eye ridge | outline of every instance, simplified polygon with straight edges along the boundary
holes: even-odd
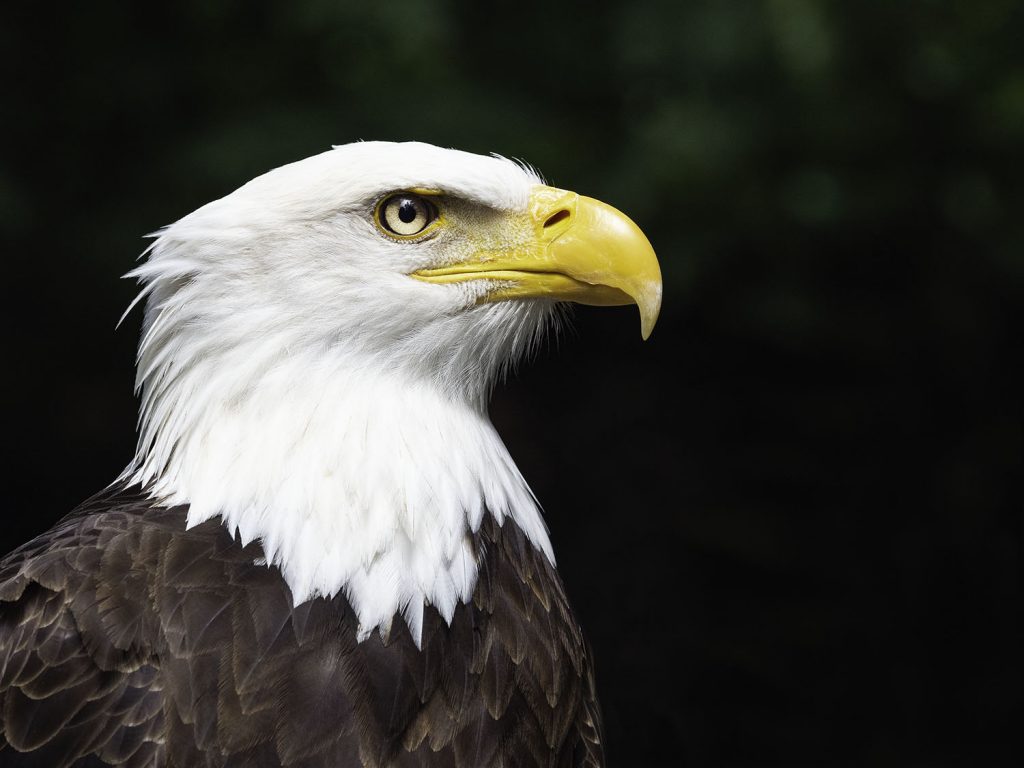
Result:
[[[379,203],[375,217],[379,226],[387,233],[402,238],[414,237],[425,231],[438,217],[439,213],[433,202],[420,195],[410,192],[398,192],[387,196]]]

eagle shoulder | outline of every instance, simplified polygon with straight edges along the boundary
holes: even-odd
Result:
[[[50,530],[0,559],[0,764],[64,767],[86,756],[94,756],[93,765],[149,766],[163,763],[163,717],[158,668],[141,639],[145,614],[138,576],[132,572],[132,552],[125,537],[140,500],[128,495],[112,505],[109,494],[101,494],[85,503]],[[107,585],[117,583],[116,595]]]

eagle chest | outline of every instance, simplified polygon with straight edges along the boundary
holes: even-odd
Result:
[[[130,505],[67,522],[42,558],[37,552],[23,562],[17,578],[29,581],[21,600],[35,600],[39,624],[55,613],[70,645],[76,627],[86,650],[62,661],[38,648],[14,649],[15,655],[49,657],[60,675],[87,682],[58,693],[81,704],[32,705],[31,684],[4,689],[9,742],[19,747],[33,740],[69,756],[83,747],[68,744],[67,713],[81,718],[90,707],[118,748],[105,745],[108,759],[140,765],[393,766],[581,765],[598,753],[598,719],[587,652],[554,569],[511,522],[502,527],[489,518],[474,540],[482,567],[472,601],[458,606],[449,626],[431,607],[425,611],[421,644],[418,648],[400,616],[360,643],[354,612],[343,595],[292,605],[290,592],[277,569],[258,564],[262,553],[256,543],[243,547],[214,519],[185,532],[183,508],[134,508]],[[19,731],[18,706],[32,722]]]

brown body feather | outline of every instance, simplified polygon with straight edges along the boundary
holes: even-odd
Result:
[[[602,766],[599,716],[589,654],[555,569],[510,520],[501,528],[489,517],[474,538],[481,569],[472,602],[458,607],[449,627],[432,608],[425,610],[422,649],[416,647],[403,621],[396,616],[390,632],[357,643],[354,615],[343,595],[292,606],[290,592],[277,569],[253,564],[263,554],[257,542],[243,548],[216,519],[185,531],[186,507],[157,507],[136,490],[114,489],[89,500],[50,531],[0,560],[0,766],[258,767],[333,768],[448,766],[453,768]]]

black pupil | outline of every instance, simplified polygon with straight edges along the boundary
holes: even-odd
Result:
[[[406,198],[399,203],[398,216],[399,220],[407,224],[413,222],[417,216],[417,207],[412,199]]]

